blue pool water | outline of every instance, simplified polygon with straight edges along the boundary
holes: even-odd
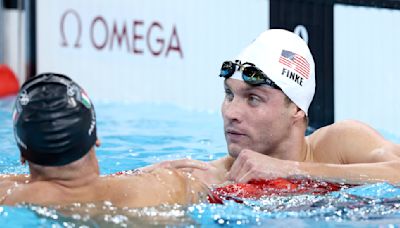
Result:
[[[186,226],[195,227],[243,226],[247,227],[264,226],[280,227],[285,226],[308,227],[397,227],[400,223],[400,189],[387,183],[378,183],[351,188],[323,196],[307,195],[265,197],[259,200],[245,200],[243,204],[227,201],[224,205],[200,204],[185,207],[177,205],[135,209],[116,208],[106,203],[101,205],[87,204],[77,204],[66,207],[47,207],[23,205],[14,207],[0,206],[0,227],[104,227],[156,227],[173,226],[182,227]],[[162,105],[130,103],[95,102],[98,122],[98,134],[103,144],[97,151],[102,175],[144,166],[156,162],[187,157],[207,161],[222,157],[227,153],[222,130],[222,121],[219,113],[206,112],[183,109],[170,105]],[[14,142],[11,118],[12,98],[0,100],[0,149],[2,154],[0,158],[0,173],[27,173],[27,167],[19,165],[19,154]],[[399,140],[393,136],[387,134],[392,140]]]

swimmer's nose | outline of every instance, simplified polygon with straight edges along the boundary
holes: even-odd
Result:
[[[222,106],[222,113],[223,117],[225,120],[234,121],[239,121],[239,123],[242,119],[243,113],[243,109],[240,104],[240,103],[241,102],[236,99],[231,100],[233,101],[228,102],[224,102],[224,103]]]

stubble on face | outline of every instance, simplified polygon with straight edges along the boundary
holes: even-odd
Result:
[[[228,149],[230,156],[236,158],[243,149],[250,149],[265,154],[270,154],[273,149],[287,129],[287,104],[285,103],[284,96],[281,92],[267,87],[258,87],[250,86],[240,81],[232,79],[233,80],[226,80],[225,89],[227,88],[234,94],[234,98],[243,101],[241,102],[229,103],[230,101],[225,100],[222,106],[222,113],[224,121],[225,138],[227,143]],[[261,97],[261,102],[256,106],[252,106],[247,103],[249,93]],[[230,110],[232,107],[234,111]]]

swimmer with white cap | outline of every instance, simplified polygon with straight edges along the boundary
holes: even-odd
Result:
[[[24,83],[17,97],[13,114],[15,139],[20,150],[22,163],[28,162],[30,175],[1,175],[0,180],[0,204],[11,205],[22,203],[28,203],[44,205],[64,205],[77,202],[81,203],[110,202],[115,206],[126,207],[134,207],[153,206],[163,204],[183,204],[197,202],[202,194],[207,191],[200,182],[184,172],[170,169],[158,169],[151,173],[132,175],[122,175],[100,176],[98,163],[95,152],[95,147],[100,145],[96,132],[96,118],[93,104],[81,87],[65,75],[49,73],[36,76]]]
[[[385,139],[373,129],[365,124],[354,120],[341,121],[317,130],[309,136],[305,136],[308,123],[308,109],[315,93],[315,64],[311,53],[307,45],[300,37],[293,33],[282,29],[271,29],[262,33],[236,57],[223,63],[219,76],[224,77],[225,98],[222,105],[222,114],[224,122],[224,131],[229,155],[223,158],[209,163],[191,160],[162,162],[161,166],[202,168],[193,173],[211,185],[232,181],[245,183],[254,179],[269,179],[279,177],[300,176],[351,183],[382,182],[400,183],[400,146]],[[144,170],[150,170],[161,165],[157,164]]]

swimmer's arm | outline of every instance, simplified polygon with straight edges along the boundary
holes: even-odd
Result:
[[[156,170],[164,168],[169,169],[173,169],[171,168],[178,169],[195,169],[206,170],[210,168],[210,164],[206,162],[197,160],[189,159],[179,159],[177,160],[170,160],[164,161],[147,166],[137,169],[138,170],[142,172],[152,172]]]
[[[203,182],[209,186],[222,183],[226,181],[226,176],[227,170],[230,166],[233,160],[231,157],[228,156],[211,162],[206,162],[197,160],[189,159],[185,159],[165,161],[148,166],[141,168],[137,169],[138,172],[148,173],[161,169],[165,168],[172,169],[178,169],[185,172],[191,173]]]
[[[280,177],[300,176],[315,179],[321,179],[333,182],[341,182],[351,184],[385,182],[389,182],[395,184],[400,184],[400,174],[398,176],[400,164],[399,160],[373,163],[341,164],[316,163],[310,162],[300,162],[287,160],[283,160],[264,155],[257,152],[246,149],[241,151],[241,152],[230,170],[228,178],[236,182],[245,183],[253,179],[272,179]]]
[[[179,204],[184,205],[198,202],[201,200],[202,196],[208,194],[208,189],[200,182],[189,174],[181,171],[169,169],[160,169],[150,173],[145,173],[135,176],[131,176],[125,177],[124,184],[125,187],[119,188],[127,193],[120,195],[125,196],[119,200],[119,206],[137,207],[154,206],[165,204]]]
[[[352,184],[372,183],[381,182],[388,182],[396,185],[400,184],[399,170],[400,162],[398,161],[390,161],[386,162],[370,163],[346,164],[334,164],[312,163],[301,163],[297,164],[300,170],[301,170],[300,174],[309,177],[335,182],[340,182]]]

